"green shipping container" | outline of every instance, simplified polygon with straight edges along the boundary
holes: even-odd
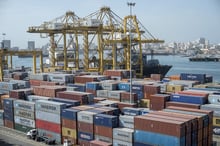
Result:
[[[22,132],[26,133],[32,129],[35,129],[32,127],[30,127],[19,124],[15,123],[15,125],[14,129]]]

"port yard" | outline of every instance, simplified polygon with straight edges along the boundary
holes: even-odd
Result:
[[[30,139],[20,139],[18,135],[24,135],[31,129],[38,128],[38,134],[42,136],[47,136],[56,139],[57,145],[61,145],[66,138],[74,145],[86,145],[90,146],[105,145],[174,145],[178,146],[193,145],[199,145],[203,146],[212,145],[219,145],[219,125],[218,121],[220,117],[219,113],[220,109],[219,102],[220,97],[219,84],[213,82],[212,77],[205,74],[190,74],[184,73],[163,78],[158,74],[152,74],[150,78],[132,78],[132,91],[130,95],[130,78],[128,70],[105,70],[104,74],[85,72],[70,73],[63,71],[58,71],[51,73],[29,74],[21,70],[11,71],[5,74],[5,82],[0,82],[1,100],[0,125],[7,129],[18,131],[17,137],[22,141],[29,143]],[[44,144],[41,142],[32,142],[35,143]],[[3,129],[1,132],[8,131]]]

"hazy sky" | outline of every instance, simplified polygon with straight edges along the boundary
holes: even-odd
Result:
[[[27,41],[35,41],[35,46],[40,47],[49,41],[49,38],[41,39],[39,34],[26,33],[29,26],[37,26],[41,24],[45,21],[51,20],[62,15],[67,11],[73,11],[77,16],[82,17],[86,16],[98,10],[103,6],[107,6],[122,18],[127,15],[129,15],[129,7],[127,6],[127,2],[134,2],[137,4],[133,8],[133,12],[144,25],[156,38],[163,39],[167,42],[175,41],[180,42],[185,42],[194,40],[200,37],[205,37],[212,43],[220,43],[220,0],[129,0],[59,0],[0,0],[0,42],[3,38],[2,33],[6,33],[5,39],[11,39],[11,46],[18,46],[21,48],[27,48]]]

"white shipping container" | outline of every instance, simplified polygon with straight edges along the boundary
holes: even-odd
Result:
[[[125,91],[119,90],[115,90],[113,91],[109,91],[108,93],[108,97],[111,98],[117,99],[120,100],[121,96],[122,91],[123,92],[127,92]]]
[[[108,90],[97,90],[96,93],[97,93],[97,97],[108,97]]]
[[[44,111],[36,110],[36,119],[38,119],[54,123],[60,124],[61,122],[61,116],[59,114],[46,112]]]
[[[14,116],[14,119],[15,123],[26,126],[30,127],[35,128],[35,120],[30,119],[22,117],[16,116]]]
[[[27,98],[28,101],[32,102],[36,102],[38,100],[48,100],[52,97],[41,96],[35,95],[28,95]]]
[[[120,127],[129,128],[133,129],[134,127],[134,116],[122,115],[120,115],[119,118],[119,125]]]
[[[79,121],[87,123],[93,124],[93,121],[94,115],[98,114],[96,113],[95,113],[87,111],[81,111],[77,113],[77,117],[78,121]]]
[[[113,146],[133,146],[133,143],[120,140],[114,139],[113,140]]]
[[[114,139],[120,140],[128,142],[133,143],[134,135],[134,130],[129,128],[113,128],[113,141],[114,143]]]
[[[23,118],[33,119],[34,121],[35,117],[35,112],[31,111],[23,110],[18,108],[14,108],[14,115],[16,116],[25,117]]]
[[[47,136],[55,139],[57,144],[61,144],[61,137],[62,139],[61,134],[56,133],[42,129],[39,129],[38,127],[38,132],[39,136]]]
[[[101,82],[102,89],[107,90],[116,90],[118,85],[118,83],[114,82],[112,82],[112,80],[109,82],[105,81]]]
[[[213,94],[209,94],[208,98],[208,102],[212,104],[220,104],[220,95]]]
[[[66,104],[64,103],[57,102],[45,100],[37,100],[35,106],[36,110],[46,111],[47,112],[59,114],[61,113],[62,109],[66,108]]]
[[[109,137],[102,136],[98,135],[95,135],[95,140],[104,141],[102,142],[112,143],[113,141],[113,139]]]
[[[35,110],[35,103],[33,102],[22,100],[15,100],[14,102],[14,106],[15,108],[25,110],[34,112]]]

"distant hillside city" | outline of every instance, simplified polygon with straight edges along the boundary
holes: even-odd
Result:
[[[180,55],[187,56],[206,55],[219,55],[220,57],[220,43],[218,44],[211,44],[210,41],[205,38],[202,37],[193,41],[185,42],[172,42],[160,44],[145,44],[142,46],[143,52],[144,53],[151,54],[153,49],[153,53],[156,55]],[[35,45],[35,41],[28,41],[27,44],[27,48],[22,48],[22,49],[35,50],[42,50],[44,54],[48,54],[48,51],[50,47],[50,45],[49,43],[44,45],[40,48],[36,48]],[[3,48],[16,51],[21,49],[21,48],[15,46],[11,46],[11,40],[2,40],[1,44],[1,48]],[[58,46],[59,49],[62,48],[62,44]],[[95,48],[96,46],[95,44],[91,45]],[[71,45],[69,46],[71,47],[75,46],[73,45],[75,44]],[[82,46],[82,44],[80,48],[84,48]]]

